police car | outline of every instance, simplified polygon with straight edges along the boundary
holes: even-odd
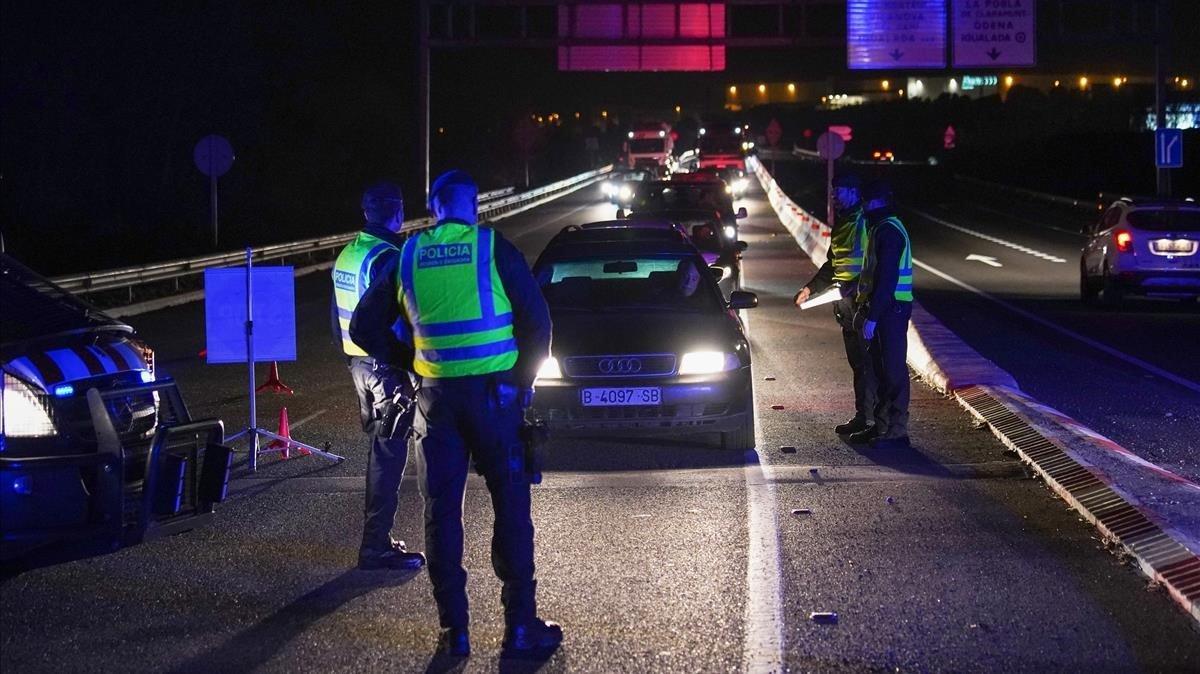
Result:
[[[1099,298],[1109,305],[1119,305],[1128,294],[1185,299],[1193,302],[1200,294],[1200,205],[1189,200],[1135,199],[1123,198],[1106,209],[1098,221],[1085,229],[1087,240],[1080,259],[1080,289],[1082,301],[1090,303]]]
[[[5,254],[0,254],[0,553],[0,562],[40,555],[70,558],[103,552],[200,525],[211,516],[214,504],[223,500],[233,454],[223,443],[223,423],[218,419],[192,420],[174,381],[156,377],[152,350],[136,338],[133,328],[102,313]]]
[[[559,233],[540,255],[533,269],[553,317],[552,354],[538,372],[534,413],[558,433],[614,431],[631,434],[719,433],[723,448],[740,451],[754,446],[753,396],[750,347],[737,311],[758,305],[754,293],[734,291],[725,299],[699,250],[672,225],[656,228],[644,224],[601,223]]]

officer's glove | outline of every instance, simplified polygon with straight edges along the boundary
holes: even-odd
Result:
[[[519,391],[518,400],[520,407],[523,410],[529,409],[532,405],[534,394],[534,389],[532,386],[523,388]]]
[[[866,320],[863,324],[861,332],[864,339],[868,341],[872,340],[876,329],[876,321]]]

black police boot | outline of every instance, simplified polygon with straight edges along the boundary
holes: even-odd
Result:
[[[392,540],[390,546],[382,549],[378,549],[364,546],[359,549],[358,568],[362,570],[416,570],[422,568],[426,563],[426,557],[420,552],[408,552],[403,541]]]
[[[910,449],[911,445],[908,436],[877,437],[870,442],[872,449],[887,450],[899,450]]]
[[[470,644],[468,627],[446,628],[440,631],[435,654],[463,658],[470,656]]]
[[[853,444],[869,444],[879,436],[878,426],[872,425],[865,429],[854,433],[847,437],[847,441]]]
[[[523,654],[547,651],[557,647],[563,639],[563,631],[561,625],[552,621],[545,621],[536,617],[532,622],[515,625],[511,625],[506,628],[502,649],[506,654]]]
[[[847,422],[837,425],[834,430],[839,435],[848,435],[860,432],[868,429],[872,426],[867,420],[859,416],[855,416]]]

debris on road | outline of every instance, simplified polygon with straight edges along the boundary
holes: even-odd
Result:
[[[776,404],[777,405],[772,405],[771,408],[773,410],[781,410],[785,409],[785,406]]]
[[[764,377],[764,380],[767,381],[774,381],[777,379],[776,378],[772,376],[771,376]]]
[[[895,503],[895,501],[894,497],[890,496],[889,496],[885,499],[887,504],[891,505]]]
[[[809,616],[810,620],[818,624],[827,624],[834,625],[838,624],[838,614],[835,612],[811,612]]]
[[[810,474],[816,475],[819,471],[818,468],[814,467],[809,469]]]
[[[797,451],[796,447],[792,446],[781,446],[779,450],[783,453],[796,453]]]
[[[800,508],[794,509],[791,512],[792,515],[808,515],[812,514],[812,510],[808,508]]]

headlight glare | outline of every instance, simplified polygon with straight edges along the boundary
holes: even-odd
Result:
[[[736,236],[736,228],[731,225],[725,225],[723,228],[723,232],[726,238],[730,239],[734,239]]]
[[[562,373],[557,359],[553,357],[549,357],[541,365],[537,374],[536,380],[562,379]]]
[[[686,352],[681,359],[678,373],[681,375],[712,374],[736,369],[739,365],[739,361],[736,355],[728,352],[710,351]]]
[[[56,435],[56,431],[49,412],[49,402],[46,396],[40,395],[24,382],[6,373],[3,378],[3,405],[0,409],[0,418],[4,434],[8,437],[48,437]]]

